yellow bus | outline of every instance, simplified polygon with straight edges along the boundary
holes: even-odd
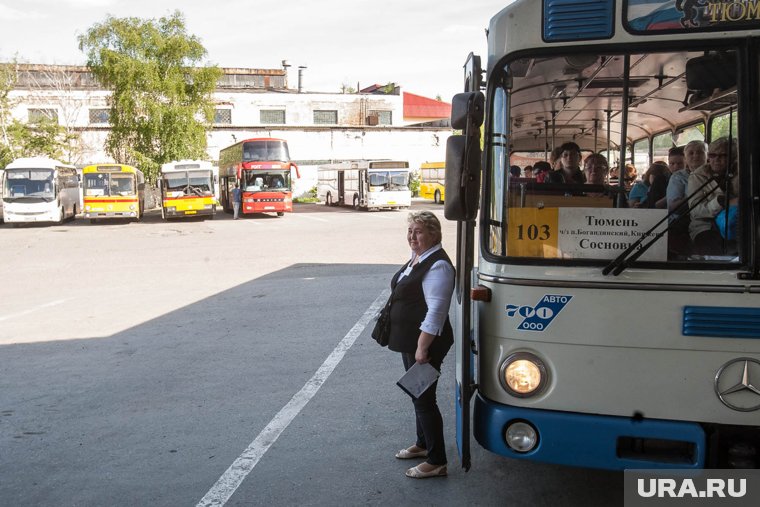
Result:
[[[420,169],[420,184],[419,195],[424,198],[433,200],[437,203],[442,203],[445,198],[445,162],[433,162],[431,163],[422,163]]]
[[[214,192],[215,186],[218,182],[218,168],[208,161],[190,160],[183,160],[162,164],[159,186],[161,191],[161,203],[162,218],[167,219],[176,217],[205,216],[213,219],[216,208],[217,200]]]
[[[133,219],[139,221],[144,211],[144,190],[145,182],[143,173],[137,168],[127,165],[111,163],[90,165],[83,168],[84,218],[89,218],[91,223],[95,223],[98,219],[124,218]]]

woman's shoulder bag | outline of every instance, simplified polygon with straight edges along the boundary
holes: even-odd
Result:
[[[371,334],[372,337],[379,345],[384,347],[388,345],[390,337],[391,326],[390,311],[392,294],[383,308],[377,316],[376,322]]]

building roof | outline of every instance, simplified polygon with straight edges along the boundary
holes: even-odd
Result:
[[[451,104],[406,92],[403,92],[403,108],[404,118],[408,119],[413,118],[438,119],[449,119],[451,112]]]

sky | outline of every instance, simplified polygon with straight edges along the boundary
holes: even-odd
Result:
[[[338,92],[343,84],[354,88],[396,82],[404,91],[447,101],[462,89],[464,60],[471,51],[481,56],[485,67],[487,44],[485,34],[490,18],[513,0],[215,0],[187,0],[183,2],[158,0],[0,0],[0,60],[9,61],[15,58],[24,63],[85,65],[85,56],[78,48],[77,37],[108,16],[156,19],[178,10],[184,14],[188,33],[199,37],[207,52],[208,63],[228,67],[280,69],[282,60],[290,61],[290,87],[296,88],[298,66],[306,66],[303,83],[305,91]]]

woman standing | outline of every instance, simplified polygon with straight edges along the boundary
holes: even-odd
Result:
[[[407,239],[412,252],[411,258],[393,277],[391,283],[392,288],[390,317],[391,327],[389,349],[401,353],[404,366],[407,371],[415,362],[428,363],[440,371],[443,360],[453,342],[453,331],[447,315],[454,286],[454,267],[441,245],[442,235],[440,222],[434,214],[428,211],[409,213]],[[396,457],[400,459],[427,458],[425,462],[406,470],[406,476],[414,478],[425,478],[447,475],[447,462],[443,431],[443,420],[436,401],[437,381],[418,398],[413,400],[416,417],[416,443],[397,452]]]

